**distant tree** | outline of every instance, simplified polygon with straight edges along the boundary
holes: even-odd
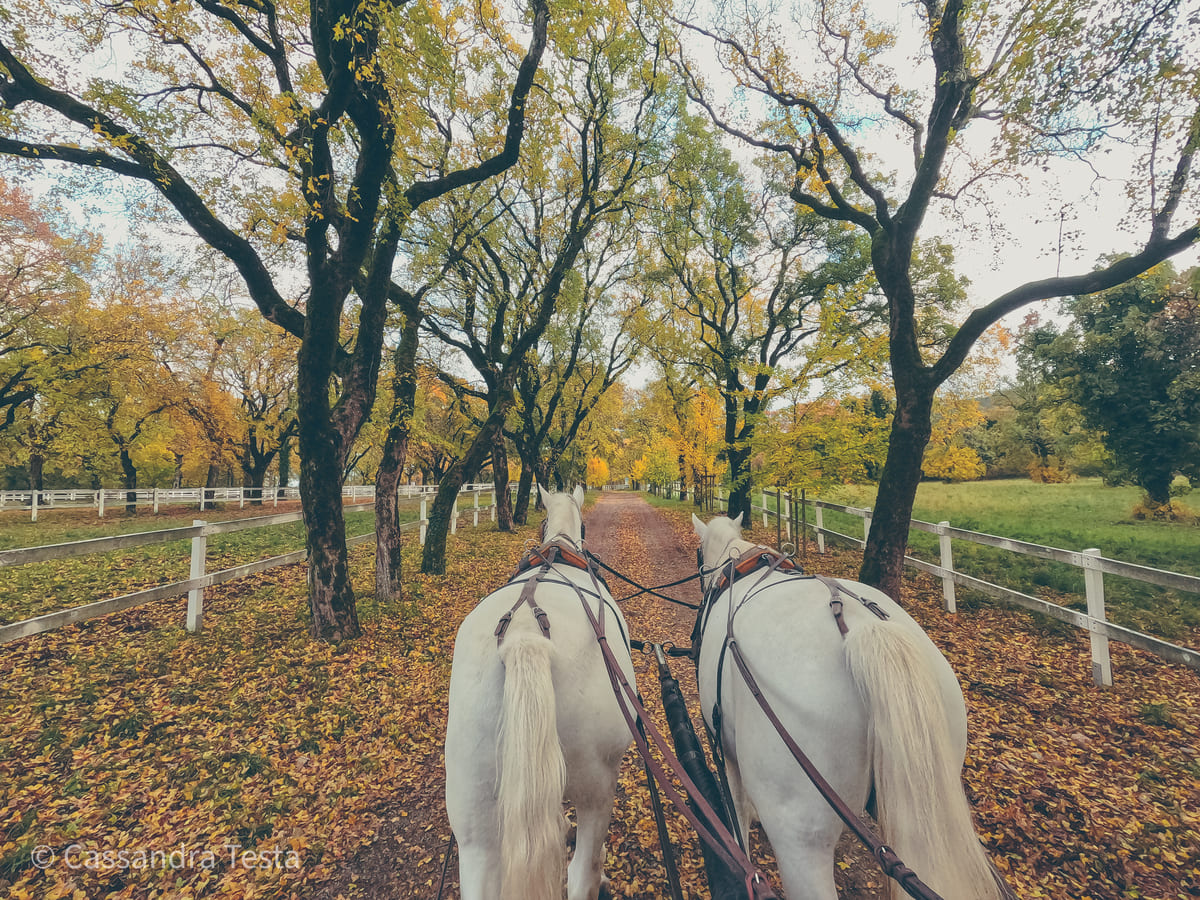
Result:
[[[1081,407],[1089,424],[1104,431],[1103,442],[1120,468],[1145,491],[1150,508],[1170,507],[1170,486],[1176,474],[1200,478],[1200,293],[1200,272],[1193,270],[1189,277],[1177,278],[1170,265],[1162,265],[1131,281],[1106,291],[1065,301],[1064,308],[1073,318],[1071,325],[1038,350],[1050,379],[1063,385],[1071,399]]]

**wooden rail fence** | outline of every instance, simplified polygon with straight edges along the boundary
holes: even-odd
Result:
[[[0,644],[16,640],[158,600],[188,596],[185,626],[190,633],[202,630],[204,589],[280,566],[304,562],[307,554],[303,549],[215,572],[206,572],[207,537],[216,535],[301,521],[302,513],[292,512],[217,523],[194,520],[191,526],[114,536],[39,547],[0,550],[0,567],[70,558],[180,540],[190,540],[190,571],[188,580],[174,582],[0,626]],[[472,494],[472,524],[477,528],[481,513],[489,513],[493,522],[496,516],[495,492],[489,487],[472,486],[461,493],[454,503],[450,533],[456,533],[462,494]],[[401,526],[402,530],[418,530],[421,545],[426,542],[428,498],[422,496],[419,519]],[[347,539],[348,547],[372,540],[374,531]],[[372,502],[347,505],[345,511],[363,510],[374,507]],[[491,504],[480,505],[480,494],[492,492]]]

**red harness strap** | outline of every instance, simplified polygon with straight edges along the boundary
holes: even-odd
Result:
[[[713,589],[717,593],[721,592],[733,582],[763,566],[772,566],[773,570],[786,571],[795,571],[797,567],[792,560],[767,547],[759,547],[752,553],[745,554],[721,573]]]
[[[587,558],[573,548],[561,542],[553,542],[530,549],[519,562],[515,575],[535,567],[548,567],[555,562],[560,562],[587,571],[589,567]]]

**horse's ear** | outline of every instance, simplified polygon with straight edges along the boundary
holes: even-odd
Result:
[[[584,501],[585,495],[585,491],[582,485],[577,485],[572,494],[572,496],[581,511]]]
[[[703,521],[701,520],[693,513],[692,516],[692,520],[696,535],[702,539],[704,537],[707,527]]]
[[[544,508],[548,504],[548,500],[551,495],[539,483],[538,487],[539,493]]]
[[[736,518],[732,520],[734,525],[740,529],[744,515],[744,511],[740,512]]]

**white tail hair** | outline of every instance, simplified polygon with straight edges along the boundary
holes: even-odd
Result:
[[[501,900],[561,900],[567,827],[561,810],[566,780],[566,767],[557,731],[555,696],[551,670],[553,645],[538,632],[512,628],[499,650],[505,673],[498,745],[499,776],[498,799],[501,845]]]
[[[1004,896],[986,854],[974,830],[970,808],[961,783],[961,763],[949,730],[944,702],[926,653],[913,634],[893,622],[883,622],[868,616],[856,620],[844,639],[848,668],[869,710],[869,733],[878,820],[884,839],[927,885],[948,900],[1001,900]],[[898,900],[906,895],[894,881],[891,895]]]

